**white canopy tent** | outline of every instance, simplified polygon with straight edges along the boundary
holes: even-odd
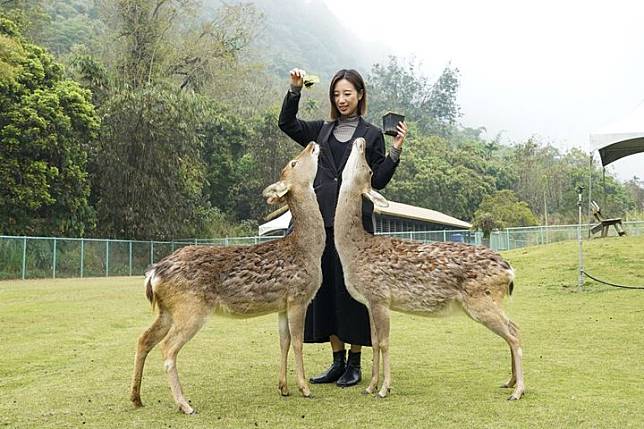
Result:
[[[590,143],[592,153],[596,150],[599,152],[603,167],[621,158],[638,153],[644,152],[644,101],[632,112],[620,119],[605,126],[590,134]]]

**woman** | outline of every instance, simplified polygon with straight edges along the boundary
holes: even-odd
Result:
[[[361,346],[371,346],[370,326],[367,308],[353,299],[346,290],[340,261],[334,245],[333,224],[342,172],[350,153],[351,142],[358,137],[366,138],[366,159],[373,171],[372,186],[376,189],[383,189],[391,179],[396,169],[407,129],[403,121],[396,126],[398,132],[389,155],[385,155],[384,137],[382,131],[362,118],[367,108],[367,94],[363,79],[356,70],[339,70],[332,79],[329,91],[332,121],[304,121],[296,118],[305,71],[296,68],[290,71],[290,88],[284,100],[279,119],[279,128],[303,147],[314,140],[322,147],[314,186],[326,230],[326,246],[322,259],[323,282],[316,296],[308,308],[305,327],[305,342],[325,342],[330,341],[333,353],[333,363],[325,372],[310,379],[311,383],[335,383],[341,387],[353,386],[361,380],[360,362]],[[373,204],[364,199],[362,220],[365,230],[374,234]],[[348,358],[345,362],[345,342],[351,344]]]

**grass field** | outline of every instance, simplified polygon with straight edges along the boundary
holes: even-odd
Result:
[[[159,353],[155,348],[148,358],[141,390],[145,408],[134,409],[129,402],[129,388],[136,338],[154,320],[140,278],[70,279],[0,282],[0,426],[46,428],[91,427],[183,428],[188,427],[386,427],[509,427],[641,427],[644,423],[644,290],[623,290],[587,282],[584,291],[576,294],[576,242],[568,242],[511,251],[505,255],[517,271],[514,295],[505,305],[509,315],[521,327],[527,393],[521,401],[505,401],[511,390],[497,387],[510,375],[509,350],[503,340],[461,314],[437,320],[394,313],[392,320],[391,349],[393,385],[391,397],[383,399],[360,395],[366,385],[342,390],[334,386],[311,386],[315,399],[308,400],[297,395],[291,352],[288,377],[292,396],[283,400],[277,393],[279,348],[276,315],[244,320],[213,317],[203,330],[179,353],[178,366],[186,394],[199,413],[196,417],[179,414],[171,396]],[[585,243],[587,271],[622,284],[644,285],[644,237],[607,238]],[[304,345],[306,374],[311,375],[327,366],[331,355],[327,345]],[[364,349],[363,376],[369,374],[371,349]]]

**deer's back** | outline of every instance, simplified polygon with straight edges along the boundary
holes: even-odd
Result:
[[[293,251],[291,240],[281,239],[253,246],[225,247],[203,246],[188,246],[178,250],[155,265],[155,273],[163,282],[163,291],[154,291],[160,295],[166,294],[170,300],[176,295],[192,294],[204,301],[217,312],[240,316],[253,316],[278,311],[285,309],[287,298],[301,300],[310,300],[321,283],[321,274],[318,266],[313,266],[306,260],[306,256]]]
[[[436,313],[446,309],[451,303],[461,301],[464,295],[484,295],[489,288],[505,288],[510,280],[511,267],[497,253],[487,248],[459,243],[444,242],[425,244],[418,242],[392,239],[388,237],[374,236],[364,252],[356,252],[357,258],[350,281],[352,287],[367,300],[389,302],[392,309],[399,311],[419,313]]]

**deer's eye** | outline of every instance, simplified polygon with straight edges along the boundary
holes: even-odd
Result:
[[[296,166],[297,162],[298,161],[293,160],[290,164],[291,168],[294,168]]]

